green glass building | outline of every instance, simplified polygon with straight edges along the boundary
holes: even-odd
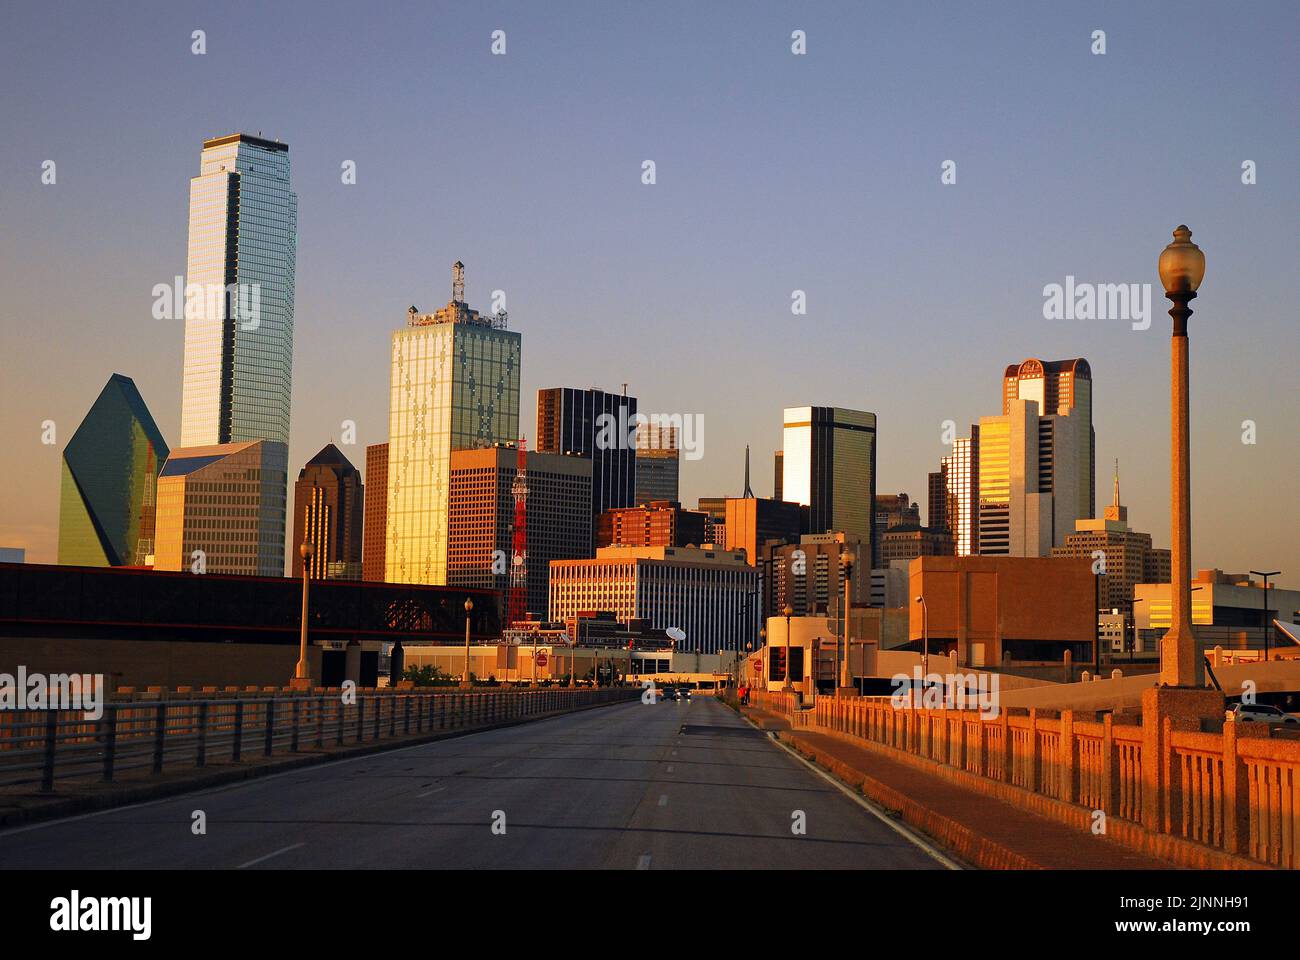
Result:
[[[114,373],[64,449],[62,463],[58,557],[59,564],[94,566],[142,565],[150,562],[154,551],[155,508],[157,476],[170,451],[132,379]]]

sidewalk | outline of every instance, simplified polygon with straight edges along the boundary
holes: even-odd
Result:
[[[1109,839],[1044,818],[997,799],[981,795],[833,735],[805,730],[793,732],[784,716],[745,706],[741,712],[761,729],[775,731],[781,740],[878,804],[896,813],[904,822],[927,835],[969,865],[984,869],[1174,869],[1174,865],[1133,851]]]

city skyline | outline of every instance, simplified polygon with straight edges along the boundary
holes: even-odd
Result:
[[[1288,151],[1274,130],[1253,128],[1241,147],[1260,163],[1260,183],[1241,185],[1237,159],[1218,142],[1187,165],[1120,100],[1137,70],[1148,84],[1164,69],[1151,49],[1139,63],[1113,41],[1146,28],[1148,14],[1114,11],[1107,58],[1069,53],[1069,71],[1096,70],[1096,97],[1084,113],[1130,136],[1131,175],[1115,180],[1120,153],[1097,160],[1074,127],[1054,129],[1055,147],[1070,150],[1071,198],[1051,186],[1045,136],[1020,142],[1024,156],[972,159],[969,147],[905,143],[865,155],[866,126],[828,135],[850,143],[863,168],[804,166],[863,194],[855,214],[831,216],[827,193],[808,189],[766,219],[755,213],[743,225],[789,221],[780,243],[752,236],[741,256],[704,255],[698,239],[674,248],[647,245],[701,195],[727,211],[773,178],[799,170],[784,140],[722,166],[705,148],[674,156],[637,137],[591,155],[580,169],[599,176],[562,217],[550,198],[524,221],[513,215],[519,170],[497,157],[472,176],[451,160],[460,196],[449,194],[396,153],[382,162],[341,130],[281,93],[252,112],[190,88],[178,130],[149,129],[150,149],[128,184],[136,202],[111,247],[95,225],[120,206],[103,195],[52,114],[32,117],[23,147],[5,146],[6,161],[33,174],[11,194],[3,270],[11,276],[4,354],[31,358],[7,367],[0,430],[23,469],[0,511],[0,544],[26,547],[29,562],[53,561],[57,539],[57,458],[106,376],[117,370],[137,380],[169,442],[179,442],[180,325],[151,319],[149,291],[181,270],[183,194],[195,143],[224,129],[256,132],[294,144],[301,211],[294,437],[288,463],[296,465],[356,422],[355,463],[365,445],[386,439],[384,351],[389,320],[414,290],[437,299],[446,263],[463,256],[478,278],[467,300],[487,303],[496,288],[507,292],[512,318],[532,339],[520,397],[552,383],[592,384],[614,392],[624,380],[645,409],[700,414],[709,426],[703,459],[682,468],[682,501],[737,493],[737,464],[747,441],[761,462],[780,445],[780,408],[808,403],[874,410],[881,420],[878,490],[923,495],[927,474],[951,449],[940,442],[943,421],[965,425],[998,413],[997,372],[1011,357],[1087,356],[1098,384],[1096,461],[1125,460],[1127,499],[1159,546],[1168,543],[1166,317],[1156,288],[1147,331],[1124,321],[1044,320],[1044,286],[1068,281],[1156,283],[1154,259],[1174,223],[1190,222],[1212,263],[1193,327],[1193,566],[1240,570],[1262,563],[1293,570],[1300,556],[1285,524],[1248,505],[1285,500],[1299,465],[1286,428],[1296,419],[1287,358],[1294,329],[1282,304],[1286,233],[1295,206],[1264,173],[1286,168]],[[770,122],[789,121],[791,135],[845,113],[844,97],[832,91],[814,116],[753,112],[761,79],[742,68],[737,129],[745,146]],[[670,325],[628,357],[625,341],[686,296],[718,323],[714,338],[696,339],[690,326]],[[783,83],[791,82],[786,15],[765,12],[726,42],[767,45]],[[807,85],[821,96],[842,76],[823,62],[844,42],[811,18]],[[516,41],[503,64],[541,72],[538,44],[557,40],[525,12],[514,12]],[[886,216],[887,228],[863,230],[852,217],[895,210],[878,187],[898,160],[915,217]],[[502,71],[483,94],[517,135],[541,135],[508,106],[522,78]],[[83,269],[57,281],[61,302],[34,299],[54,276],[11,237],[39,236],[39,248]],[[484,29],[464,25],[448,55],[469,67],[491,68]],[[607,250],[610,227],[633,217],[646,228],[621,254]],[[915,32],[885,18],[858,37],[894,38],[915,54]],[[1015,44],[959,17],[939,31],[949,49],[961,24],[974,27],[971,44]],[[1245,21],[1257,62],[1273,62],[1263,14]],[[613,52],[637,48],[634,14],[603,34]],[[702,72],[709,117],[719,119],[727,81]],[[1190,81],[1222,104],[1227,80],[1211,65]],[[1051,51],[1064,58],[1068,33],[1088,26],[1048,19]],[[1267,78],[1251,93],[1283,112],[1291,94]],[[950,117],[940,98],[907,102],[917,121]],[[541,151],[538,169],[564,195],[562,157]],[[532,216],[550,220],[544,257],[512,236],[538,232]],[[115,277],[97,296],[96,323],[84,323],[89,278]],[[903,113],[872,103],[869,120],[896,134]],[[458,228],[416,226],[435,198]],[[57,184],[39,184],[41,143],[60,164]],[[696,122],[657,111],[655,131],[697,130]],[[987,85],[999,74],[965,55],[957,66]],[[940,164],[952,152],[961,170],[956,185],[940,185]],[[727,368],[702,349],[717,337],[731,340]],[[640,161],[659,155],[659,183],[640,184]],[[1010,104],[1040,118],[1033,94],[1009,90]],[[98,142],[99,155],[134,157],[135,144]],[[1103,198],[1115,208],[1103,227],[1086,213]],[[835,243],[816,238],[808,228],[830,215]],[[399,195],[415,199],[415,223],[392,209]],[[808,314],[790,314],[792,290],[807,291]],[[355,160],[357,184],[340,184],[339,165]],[[1051,197],[1052,216],[1029,216],[1026,207]],[[56,445],[39,443],[47,418],[59,427]],[[515,226],[510,239],[489,228],[495,214]],[[596,117],[611,124],[613,102],[597,97]],[[994,255],[979,238],[999,235],[1007,257]],[[357,220],[345,244],[329,239],[346,220]],[[67,203],[76,207],[87,228],[71,233]],[[544,83],[537,94],[548,111],[559,92]],[[124,44],[161,41],[161,25]],[[1257,444],[1242,443],[1245,420],[1257,425]],[[39,338],[17,320],[41,315]],[[505,196],[470,217],[506,181]],[[396,216],[396,230],[381,229],[376,218]],[[41,75],[20,53],[15,68]],[[955,267],[934,275],[936,254]],[[615,70],[603,46],[598,69]],[[771,493],[760,470],[755,493]]]

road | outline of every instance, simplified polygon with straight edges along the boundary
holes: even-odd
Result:
[[[128,868],[349,869],[449,868],[468,869],[571,868],[661,869],[700,868],[874,868],[943,869],[941,864],[709,696],[686,703],[629,703],[318,766],[130,807],[0,832],[0,867]],[[197,836],[192,827],[195,810],[206,815],[206,833]],[[800,810],[807,832],[794,832]]]

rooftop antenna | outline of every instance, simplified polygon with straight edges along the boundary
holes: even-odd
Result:
[[[455,303],[464,303],[464,264],[458,260],[453,265],[453,288],[452,301]]]

